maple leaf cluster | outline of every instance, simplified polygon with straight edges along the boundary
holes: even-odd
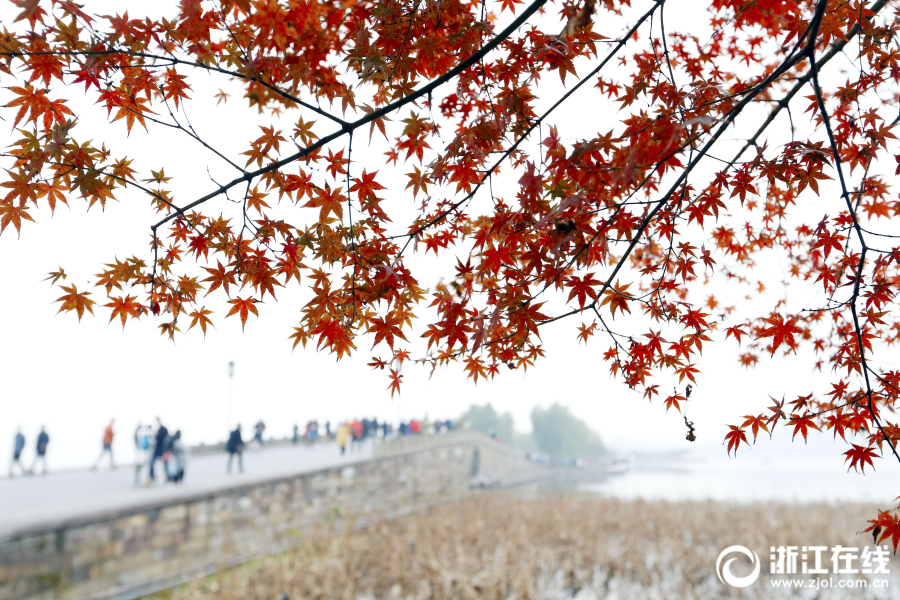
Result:
[[[3,115],[13,127],[0,194],[0,231],[28,236],[36,213],[81,200],[89,209],[128,196],[146,202],[156,211],[148,254],[110,261],[88,288],[62,284],[63,269],[50,275],[63,291],[60,310],[82,316],[101,306],[123,325],[150,316],[166,337],[214,326],[214,299],[243,327],[289,285],[309,294],[290,339],[345,358],[365,339],[387,355],[373,357],[372,368],[387,371],[390,394],[399,393],[406,361],[432,369],[457,363],[473,381],[532,366],[544,354],[540,329],[575,320],[577,344],[610,343],[601,355],[613,376],[650,401],[662,395],[666,410],[684,411],[698,382],[704,344],[734,344],[742,367],[784,355],[812,353],[821,380],[806,396],[781,400],[729,427],[725,440],[729,455],[782,424],[802,439],[821,429],[847,442],[847,467],[862,470],[897,452],[899,372],[890,352],[900,340],[897,296],[900,279],[897,112],[900,79],[899,8],[888,0],[712,0],[696,17],[708,25],[708,36],[664,29],[665,2],[644,0],[472,1],[182,0],[165,19],[91,15],[69,0],[14,0],[17,16],[0,31],[0,74],[11,97]],[[175,133],[233,174],[201,197],[176,202],[172,178],[92,140],[97,136],[82,131],[72,109],[75,94],[104,107],[111,127]],[[206,98],[190,86],[199,74],[242,84],[246,105],[268,122],[238,157],[210,146],[180,114],[190,102],[213,112],[231,96],[223,91]],[[445,282],[427,290],[409,258],[416,253],[454,260]],[[578,94],[604,109],[579,115],[582,139],[566,139],[554,124]],[[383,162],[354,159],[354,131],[388,140]],[[875,538],[900,540],[896,510],[873,520]],[[401,221],[385,200],[388,193],[415,203],[414,217]],[[566,91],[556,98],[544,99],[545,79],[558,77]],[[833,69],[842,55],[854,59],[848,73]],[[239,217],[223,217],[222,206],[240,205]],[[394,170],[405,177],[406,189],[390,184]],[[424,348],[418,356],[407,346],[421,336]],[[782,270],[772,287],[773,256]]]

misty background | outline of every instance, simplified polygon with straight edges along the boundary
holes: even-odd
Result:
[[[115,454],[122,463],[133,459],[132,434],[138,423],[149,424],[159,417],[170,430],[180,429],[187,445],[221,441],[226,437],[228,395],[233,398],[233,420],[247,428],[261,418],[267,423],[267,436],[282,437],[311,418],[323,423],[363,417],[394,422],[411,418],[454,419],[474,405],[490,404],[500,413],[508,413],[515,431],[531,434],[531,412],[559,403],[585,422],[611,453],[678,453],[685,460],[715,461],[736,473],[758,464],[785,464],[798,473],[820,464],[834,493],[858,492],[889,503],[898,493],[889,491],[900,465],[878,460],[874,474],[846,473],[841,454],[849,447],[829,434],[810,433],[809,443],[791,442],[789,429],[779,426],[772,441],[762,435],[754,448],[741,447],[736,458],[729,458],[722,443],[728,424],[740,424],[744,415],[762,412],[774,397],[790,397],[820,390],[827,375],[814,371],[815,356],[805,350],[790,356],[762,357],[754,369],[741,368],[736,358],[742,349],[722,334],[706,347],[691,400],[683,408],[696,429],[697,442],[687,442],[684,415],[652,403],[613,379],[602,356],[608,345],[599,335],[586,345],[577,343],[574,320],[540,329],[546,357],[527,370],[503,371],[493,380],[467,381],[459,364],[434,371],[407,364],[400,396],[390,397],[386,372],[367,367],[371,355],[385,356],[385,350],[369,351],[371,340],[361,335],[353,356],[340,362],[311,345],[292,350],[288,338],[306,300],[304,289],[277,289],[278,302],[267,298],[242,332],[238,318],[225,318],[224,302],[212,303],[215,327],[204,338],[198,327],[172,342],[158,334],[157,321],[147,317],[122,329],[118,322],[108,323],[105,308],[79,322],[75,314],[57,314],[59,289],[42,280],[61,265],[70,276],[64,283],[87,289],[105,264],[131,255],[146,256],[155,215],[144,193],[121,189],[118,201],[86,211],[84,202],[74,198],[51,215],[47,208],[32,213],[38,224],[25,223],[20,240],[10,228],[0,239],[0,313],[3,323],[0,350],[0,473],[5,476],[17,427],[27,437],[25,462],[30,463],[37,434],[43,424],[51,437],[47,458],[50,470],[87,467],[100,453],[103,427],[116,418]],[[208,171],[222,166],[185,136],[148,123],[149,133],[136,126],[128,136],[120,122],[109,126],[105,109],[74,89],[64,92],[78,116],[77,140],[93,139],[134,160],[140,176],[164,166],[178,204],[207,192],[212,185]],[[240,83],[196,71],[188,79],[193,88],[187,110],[195,129],[210,144],[236,157],[258,134],[258,125],[274,121],[247,108]],[[605,130],[604,110],[613,123],[616,107],[599,104],[587,85],[552,119],[567,144]],[[415,208],[400,168],[386,177],[385,208],[399,222]],[[418,254],[408,263],[423,285],[432,287],[450,275],[456,256],[450,251],[440,260]],[[84,10],[101,14],[129,11],[132,18],[167,12],[175,3],[104,2],[87,2]],[[368,147],[359,135],[353,150],[355,173],[367,166],[368,156],[380,167],[388,142],[376,136]],[[667,2],[667,24],[674,29],[689,30],[694,1]],[[739,319],[745,292],[723,287],[711,289],[723,304],[738,306],[734,318]],[[770,276],[775,290],[783,274],[777,254],[759,263],[760,276]],[[840,198],[824,195],[808,203],[820,212],[836,212]],[[541,99],[553,100],[564,88],[549,79],[541,84]],[[428,312],[416,311],[422,319],[409,344],[415,359]],[[226,105],[207,111],[218,88],[232,94]],[[7,3],[0,4],[0,20],[8,24],[17,8]],[[809,305],[813,298],[800,288],[793,310]],[[225,203],[207,206],[211,213],[233,210]],[[288,129],[300,113],[292,111],[280,126]],[[229,389],[228,362],[235,362],[233,388]],[[103,290],[94,288],[92,297],[103,305]],[[760,301],[775,302],[779,295],[765,292]],[[661,381],[663,391],[679,383],[673,379]],[[552,28],[558,19],[548,14],[541,18]],[[9,102],[10,92],[0,89],[0,103]],[[591,115],[591,130],[585,131],[585,115]],[[798,479],[785,475],[783,485]]]

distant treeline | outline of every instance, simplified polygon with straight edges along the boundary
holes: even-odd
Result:
[[[602,455],[605,450],[598,434],[592,430],[586,423],[571,413],[569,409],[556,402],[546,409],[536,407],[531,411],[532,433],[522,433],[514,430],[512,414],[508,413],[499,413],[489,404],[473,405],[462,416],[471,429],[494,435],[508,445],[519,449],[546,454],[555,459],[596,458]]]

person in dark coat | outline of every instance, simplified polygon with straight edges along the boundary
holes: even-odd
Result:
[[[228,452],[229,456],[227,467],[227,472],[230,473],[233,459],[236,454],[238,458],[238,462],[239,472],[243,473],[242,453],[244,445],[241,434],[241,426],[239,423],[235,430],[230,433],[226,446],[226,451]]]
[[[42,464],[42,472],[45,476],[47,472],[46,461],[46,452],[50,439],[43,426],[42,427],[37,439],[36,450],[36,454],[29,473],[34,474],[37,463],[40,460]]]
[[[25,437],[18,428],[14,440],[14,446],[13,457],[10,463],[9,472],[9,476],[13,478],[13,466],[18,465],[21,473],[25,474],[26,470],[21,461],[21,456],[26,443]]]
[[[257,442],[260,448],[264,447],[263,434],[266,428],[265,423],[261,420],[254,426],[255,434],[253,440]]]
[[[157,418],[158,428],[155,437],[155,443],[149,465],[149,479],[155,481],[155,477],[154,468],[156,461],[162,459],[166,446],[166,442],[168,435],[168,431],[159,418]]]

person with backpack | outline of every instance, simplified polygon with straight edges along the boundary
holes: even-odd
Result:
[[[138,424],[134,434],[135,450],[135,483],[139,485],[141,472],[144,465],[148,460],[149,451],[151,447],[152,433],[152,428],[148,425],[146,427],[139,423]]]
[[[26,470],[21,461],[21,455],[24,449],[26,441],[24,436],[21,432],[21,429],[17,429],[14,439],[14,450],[12,459],[9,468],[9,477],[13,477],[13,466],[18,465],[21,474],[25,474]]]
[[[244,443],[241,434],[241,426],[239,423],[235,430],[231,432],[226,443],[226,450],[229,455],[227,466],[227,471],[230,475],[233,458],[236,454],[238,458],[239,471],[243,473],[242,453],[244,448]]]

